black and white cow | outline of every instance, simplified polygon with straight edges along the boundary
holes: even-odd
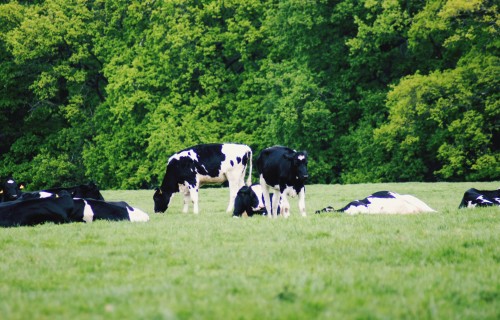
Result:
[[[104,198],[100,192],[99,187],[93,182],[89,183],[70,187],[60,187],[41,190],[44,192],[53,193],[57,194],[64,190],[70,193],[73,198],[79,198],[100,200],[104,200]]]
[[[21,183],[18,184],[12,177],[9,177],[3,181],[0,187],[0,202],[4,202],[16,200],[21,194],[24,187],[25,186]]]
[[[206,144],[194,146],[178,152],[170,157],[167,163],[166,172],[161,186],[157,188],[153,197],[155,212],[165,212],[167,209],[173,194],[180,191],[184,194],[184,205],[183,212],[188,212],[189,199],[193,202],[193,213],[199,214],[198,199],[198,193],[199,187],[205,184],[220,183],[228,181],[230,194],[227,212],[230,212],[234,206],[234,200],[239,189],[244,185],[244,181],[247,165],[249,165],[249,171],[247,185],[251,184],[252,160],[252,151],[248,145],[226,143],[224,144]]]
[[[48,222],[57,223],[85,222],[89,223],[96,220],[109,220],[113,221],[122,220],[127,220],[132,222],[149,221],[149,216],[141,210],[130,206],[124,202],[107,202],[99,200],[89,199],[73,199],[71,195],[66,191],[62,191],[58,194],[53,194],[45,197],[11,201],[0,204],[0,226],[6,227],[19,226],[31,226]]]
[[[402,195],[394,192],[386,191],[379,191],[361,200],[354,200],[341,209],[337,210],[330,206],[316,212],[316,213],[327,212],[343,212],[349,214],[406,214],[430,212],[435,212],[435,210],[431,208],[421,200],[411,195]]]
[[[259,184],[253,184],[250,186],[244,186],[240,188],[235,199],[235,204],[233,213],[233,217],[241,217],[245,213],[250,217],[256,214],[266,215],[268,214],[265,206],[264,197],[262,190],[262,186]],[[272,203],[273,194],[270,194],[271,202]],[[280,210],[278,206],[278,215]]]
[[[38,198],[23,201],[17,200],[8,202],[0,203],[0,226],[4,227],[23,226],[31,226],[48,222],[57,223],[67,223],[71,222],[71,217],[74,206],[73,200],[69,194],[67,193],[57,197]]]
[[[458,208],[473,208],[477,206],[481,207],[492,206],[500,206],[500,189],[494,190],[479,190],[472,188],[466,191]]]
[[[132,222],[145,222],[149,220],[149,216],[146,213],[139,209],[131,206],[125,202],[113,202],[91,199],[82,199],[74,198],[74,209],[70,217],[75,221],[82,221],[88,223],[97,220],[106,220],[113,221],[128,220]]]
[[[55,195],[61,194],[63,192],[67,192],[74,198],[91,199],[100,200],[104,200],[104,198],[100,192],[99,187],[94,183],[92,182],[88,184],[84,184],[70,187],[60,187],[41,190],[40,191],[24,192],[19,196],[19,199],[24,200],[49,197]]]
[[[281,214],[285,217],[290,216],[290,206],[288,200],[288,196],[299,196],[299,209],[302,216],[306,216],[305,201],[305,182],[308,177],[307,166],[308,159],[306,151],[298,152],[287,147],[275,146],[262,150],[257,159],[257,167],[260,174],[260,182],[262,189],[267,212],[271,213],[268,217],[277,217],[278,203],[281,200]],[[275,189],[276,193],[271,204],[269,192],[269,188]]]

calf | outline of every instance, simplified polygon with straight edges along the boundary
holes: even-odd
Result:
[[[477,206],[481,207],[492,206],[500,206],[500,189],[488,191],[486,190],[479,190],[472,188],[466,191],[458,208],[473,208]]]
[[[379,191],[361,200],[354,200],[341,209],[337,210],[330,206],[316,212],[316,213],[337,211],[335,212],[344,212],[348,214],[357,214],[361,213],[370,214],[405,214],[429,212],[436,212],[431,208],[419,199],[411,195],[402,195],[394,192],[386,191]]]
[[[216,183],[222,183],[228,180],[230,195],[227,210],[229,213],[234,207],[234,200],[239,189],[244,185],[244,181],[247,165],[250,166],[247,184],[251,185],[252,157],[252,151],[247,145],[225,143],[227,144],[210,144],[198,145],[178,152],[170,157],[167,163],[166,172],[162,183],[160,187],[155,189],[154,199],[154,212],[165,212],[167,209],[173,194],[181,191],[184,195],[184,204],[183,213],[188,211],[189,200],[193,201],[193,213],[199,214],[198,199],[198,193],[199,187],[205,184]]]
[[[278,203],[281,199],[281,212],[284,217],[290,216],[290,206],[288,200],[288,196],[294,196],[299,195],[299,209],[302,216],[306,216],[305,205],[305,182],[308,177],[307,166],[307,152],[298,152],[287,147],[275,146],[263,150],[259,155],[257,159],[257,167],[260,174],[260,182],[262,189],[267,212],[270,212],[269,217],[277,217]],[[276,193],[271,204],[269,192],[269,188],[275,189]]]
[[[12,177],[8,177],[5,181],[3,181],[0,187],[0,202],[4,202],[16,200],[22,194],[22,190],[25,186],[21,183],[18,184]]]

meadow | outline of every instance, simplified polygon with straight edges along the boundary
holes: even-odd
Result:
[[[398,183],[342,185],[308,185],[306,200],[308,216],[304,218],[298,214],[297,199],[291,199],[291,215],[290,219],[260,217],[235,219],[225,212],[228,199],[228,188],[205,188],[200,190],[200,215],[181,213],[182,197],[177,194],[166,214],[154,214],[151,190],[125,191],[102,191],[106,200],[124,200],[150,214],[150,221],[146,223],[112,222],[101,221],[88,224],[53,225],[0,229],[0,319],[304,319],[500,319],[500,207],[457,210],[463,193],[467,188],[492,189],[500,188],[500,182],[478,182],[474,183]],[[337,213],[314,214],[315,210],[331,205],[337,208],[381,189],[413,194],[439,212],[415,215],[345,215]]]

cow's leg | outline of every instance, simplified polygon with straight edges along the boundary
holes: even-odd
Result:
[[[188,213],[189,203],[191,200],[190,191],[189,186],[182,185],[181,187],[180,185],[180,191],[182,192],[184,201],[183,212],[184,213]]]
[[[290,214],[290,207],[288,199],[288,196],[286,192],[287,191],[283,192],[282,192],[280,196],[281,200],[280,213],[284,218],[288,218]],[[277,204],[276,206],[276,211],[277,209]],[[273,209],[274,211],[274,208]]]
[[[260,183],[262,191],[262,194],[264,198],[264,201],[268,217],[271,218],[273,217],[273,213],[271,209],[271,203],[269,191],[268,186],[264,179],[262,175],[260,175]]]
[[[199,213],[198,196],[198,189],[199,191],[198,185],[194,186],[190,186],[189,189],[190,196],[193,203],[193,212],[194,214],[198,214]]]
[[[281,199],[283,194],[280,191],[276,190],[273,197],[272,202],[272,207],[273,215],[276,219],[278,212],[278,207],[280,207],[280,214],[283,215],[283,206],[279,206],[281,205],[279,204],[283,202],[279,200]]]
[[[304,217],[306,216],[305,199],[305,187],[302,187],[299,193],[299,199],[298,204],[300,212],[300,214]]]
[[[229,188],[229,203],[226,212],[231,212],[232,210],[233,212],[235,199],[239,189],[244,185],[244,172],[232,171],[226,173],[226,178],[228,182]]]

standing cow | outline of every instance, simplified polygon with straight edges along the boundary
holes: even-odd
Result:
[[[281,213],[284,217],[288,217],[290,213],[290,207],[287,196],[293,196],[299,195],[299,209],[302,216],[306,216],[305,203],[305,182],[308,177],[307,166],[307,152],[298,152],[287,147],[275,146],[263,150],[259,155],[257,161],[257,167],[260,174],[260,182],[262,189],[267,212],[271,213],[268,217],[277,217],[278,203],[281,199]],[[269,192],[269,187],[277,191],[273,198],[272,211],[271,210],[271,204]]]
[[[198,199],[198,193],[199,187],[205,184],[228,182],[230,191],[229,204],[226,211],[230,212],[233,208],[236,195],[240,187],[244,185],[244,181],[247,165],[249,165],[249,172],[247,184],[251,184],[252,160],[252,151],[248,145],[226,143],[224,144],[205,144],[196,146],[182,150],[170,157],[167,164],[166,171],[163,181],[160,187],[156,189],[153,199],[155,212],[166,212],[172,195],[177,192],[182,191],[184,195],[184,205],[183,212],[188,212],[189,199],[193,202],[193,213],[199,214]]]

